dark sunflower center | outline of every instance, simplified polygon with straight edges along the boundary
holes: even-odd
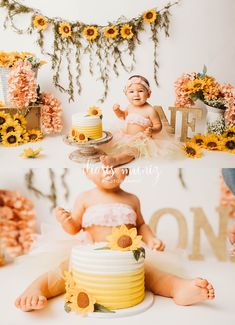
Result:
[[[147,19],[152,19],[153,17],[153,13],[152,12],[148,12],[146,15]]]
[[[113,34],[115,33],[115,30],[112,28],[111,27],[108,31],[108,33],[112,35]]]
[[[131,30],[128,28],[129,29],[125,29],[125,33],[126,35],[130,35],[131,34]]]
[[[7,120],[3,117],[0,117],[0,125],[4,124],[6,121]]]
[[[124,248],[126,248],[132,245],[132,240],[130,236],[125,235],[121,236],[118,240],[118,242],[117,242],[119,247]]]
[[[94,31],[93,29],[88,29],[87,32],[88,37],[89,36],[93,36],[95,32]]]
[[[79,139],[81,140],[85,140],[85,135],[83,134],[79,134]]]
[[[19,123],[21,126],[22,124],[22,123],[20,119],[16,118],[15,121]]]
[[[64,26],[63,30],[65,33],[69,33],[70,32],[70,28],[68,26]]]
[[[189,154],[193,156],[196,155],[196,150],[195,149],[191,147],[187,147],[186,150],[187,154]]]
[[[38,23],[40,26],[44,26],[45,24],[45,23],[44,19],[40,18],[38,21]]]
[[[9,144],[10,143],[13,144],[11,143],[16,143],[17,139],[16,140],[16,136],[12,135],[10,137],[9,136],[7,140]]]
[[[231,150],[235,149],[235,141],[231,140],[226,142],[226,147]]]
[[[196,143],[198,144],[202,144],[203,142],[203,140],[201,139],[196,139]]]
[[[7,133],[12,132],[16,131],[14,130],[16,129],[12,126],[8,126],[10,127],[7,127],[6,131]]]
[[[77,305],[81,308],[86,308],[89,304],[89,298],[87,294],[83,292],[80,292],[77,297]]]
[[[227,137],[231,137],[235,136],[235,132],[231,131],[230,130],[227,134]]]
[[[99,112],[95,109],[93,110],[92,111],[92,115],[97,115],[98,113]]]
[[[216,143],[211,141],[212,142],[208,142],[207,147],[212,148],[216,148],[217,146],[217,144]]]
[[[37,139],[37,135],[35,134],[30,134],[29,137],[30,140],[34,140]]]

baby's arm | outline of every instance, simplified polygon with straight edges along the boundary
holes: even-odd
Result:
[[[116,115],[119,119],[125,120],[126,116],[126,111],[121,110],[120,106],[119,104],[115,104],[113,107],[113,110]]]
[[[150,113],[149,116],[150,119],[153,125],[153,126],[146,129],[145,132],[148,136],[150,136],[154,133],[159,133],[162,129],[162,123],[159,115],[154,108],[152,108]]]
[[[83,202],[83,195],[80,195],[77,199],[73,208],[72,212],[69,212],[64,209],[60,207],[56,208],[54,213],[56,218],[60,223],[62,227],[65,231],[66,232],[72,235],[74,235],[78,233],[82,228],[81,223],[82,225],[82,217],[84,213],[85,210]]]
[[[138,198],[136,196],[135,198],[135,202],[137,218],[137,230],[138,234],[142,236],[143,241],[147,244],[147,246],[153,250],[162,251],[165,249],[165,244],[159,239],[157,239],[150,228],[145,222],[141,212],[140,206],[140,202]]]

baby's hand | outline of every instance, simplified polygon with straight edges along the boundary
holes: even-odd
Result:
[[[55,207],[54,214],[57,220],[58,221],[62,224],[67,221],[71,219],[71,213],[67,211],[61,207],[57,207],[56,209]]]
[[[152,137],[153,131],[152,127],[149,127],[144,130],[145,135],[149,136],[147,137]]]
[[[148,243],[148,247],[152,249],[152,250],[159,251],[164,251],[165,247],[165,244],[160,240],[156,238],[153,238],[149,244]]]

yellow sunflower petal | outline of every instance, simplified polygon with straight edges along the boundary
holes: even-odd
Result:
[[[69,23],[65,22],[63,22],[59,24],[59,30],[58,30],[60,35],[65,38],[70,37],[72,34],[72,27]]]
[[[230,138],[225,138],[221,140],[220,146],[220,150],[235,154],[235,136]]]
[[[86,27],[85,27],[83,31],[83,35],[88,41],[92,41],[96,40],[99,35],[99,31],[97,27],[93,26],[88,26]]]
[[[74,293],[71,299],[71,305],[70,303],[71,310],[83,314],[94,311],[94,305],[96,301],[94,297],[93,297],[85,290],[81,288],[78,288],[74,290]]]
[[[125,25],[122,25],[120,32],[122,38],[125,39],[129,40],[133,38],[134,35],[132,30],[132,26],[128,24],[123,24]]]
[[[119,33],[119,31],[117,27],[113,25],[111,26],[109,26],[104,29],[104,34],[106,38],[113,39],[117,37]]]
[[[27,131],[29,138],[29,142],[36,142],[42,140],[43,136],[43,135],[40,130],[36,129],[32,129]]]
[[[35,27],[40,30],[45,30],[48,26],[48,21],[45,17],[41,16],[35,16],[33,20],[33,23],[34,27]]]
[[[92,107],[89,107],[87,114],[90,116],[97,116],[101,117],[102,116],[102,112],[100,108],[95,106],[90,106]]]
[[[19,133],[15,132],[8,132],[10,133],[6,133],[2,135],[2,143],[4,146],[11,147],[18,146],[20,142],[20,137]]]
[[[202,153],[199,146],[198,147],[195,143],[188,141],[190,142],[186,142],[185,147],[184,145],[183,149],[186,155],[190,158],[200,158],[202,155]]]
[[[151,24],[152,23],[156,21],[157,17],[157,12],[154,10],[149,10],[145,12],[143,16],[144,21]]]

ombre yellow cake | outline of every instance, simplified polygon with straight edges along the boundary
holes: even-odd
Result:
[[[87,140],[85,141],[91,140],[98,139],[102,137],[102,131],[103,133],[102,126],[102,120],[100,116],[96,115],[88,115],[80,113],[75,113],[77,114],[72,115],[72,127],[70,132],[72,136],[79,139],[76,140]]]
[[[129,308],[138,304],[144,300],[145,293],[144,276],[144,257],[140,254],[138,261],[135,257],[133,251],[122,251],[106,249],[99,249],[105,246],[104,244],[98,244],[74,247],[71,253],[71,271],[73,279],[76,283],[76,287],[89,294],[96,302],[98,304],[110,310]]]

